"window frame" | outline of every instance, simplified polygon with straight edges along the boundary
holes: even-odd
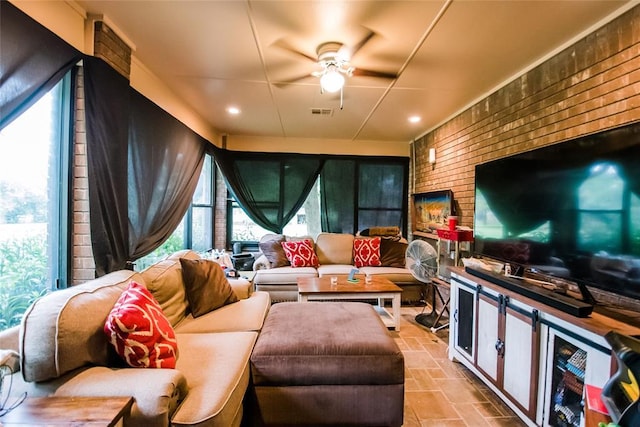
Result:
[[[194,203],[193,199],[185,215],[185,218],[183,242],[185,249],[193,249],[193,209],[198,208],[211,209],[211,218],[210,241],[212,247],[206,250],[212,249],[215,244],[215,213],[216,179],[217,169],[212,155],[205,153],[204,162],[209,162],[210,168],[210,186],[209,203]],[[205,166],[203,163],[203,169]]]
[[[60,97],[61,119],[59,123],[60,127],[60,137],[58,149],[58,168],[59,190],[57,203],[58,211],[57,223],[59,234],[57,239],[58,245],[58,254],[64,254],[63,258],[59,255],[57,260],[58,276],[55,281],[54,289],[63,289],[68,287],[70,282],[70,274],[73,270],[72,246],[73,238],[73,196],[74,182],[72,170],[75,164],[74,151],[76,110],[75,105],[75,89],[77,85],[78,66],[74,66],[61,80],[61,88],[62,96]]]

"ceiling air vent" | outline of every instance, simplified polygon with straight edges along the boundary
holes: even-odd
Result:
[[[311,114],[315,116],[325,116],[329,117],[333,115],[333,109],[327,108],[311,108]]]

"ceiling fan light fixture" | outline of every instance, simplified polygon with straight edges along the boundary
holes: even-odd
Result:
[[[344,85],[345,79],[343,75],[334,67],[330,67],[324,72],[320,78],[320,84],[322,89],[327,92],[332,93],[340,91]]]

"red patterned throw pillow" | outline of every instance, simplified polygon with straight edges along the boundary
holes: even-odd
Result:
[[[143,368],[175,368],[178,352],[176,336],[171,324],[162,311],[160,306],[145,286],[132,281],[127,288],[121,295],[111,311],[104,326],[104,330],[115,350],[129,366]]]
[[[317,267],[319,264],[318,258],[313,247],[313,244],[311,240],[306,239],[301,241],[294,241],[282,242],[281,244],[292,267]]]
[[[353,246],[353,257],[355,266],[358,268],[366,266],[381,266],[380,254],[381,240],[380,236],[373,238],[369,238],[365,239],[361,238],[355,238]]]

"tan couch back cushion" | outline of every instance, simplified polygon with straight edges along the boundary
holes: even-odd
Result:
[[[354,237],[352,234],[332,233],[320,233],[316,240],[316,253],[318,257],[320,265],[333,264],[345,264],[349,265],[353,263],[352,257],[353,253],[353,245]]]
[[[169,320],[172,326],[176,326],[179,322],[185,318],[188,310],[188,301],[186,296],[181,267],[179,259],[184,258],[195,260],[201,258],[196,252],[189,250],[185,250],[174,253],[164,260],[156,263],[144,270],[141,274],[145,281],[147,288],[159,303],[165,315]]]
[[[42,381],[58,377],[77,368],[87,365],[109,365],[110,345],[103,329],[107,316],[123,291],[132,280],[145,284],[139,273],[127,270],[121,270],[106,275],[94,280],[62,290],[53,292],[37,300],[27,311],[23,317],[20,330],[21,369],[25,380],[29,382]]]

